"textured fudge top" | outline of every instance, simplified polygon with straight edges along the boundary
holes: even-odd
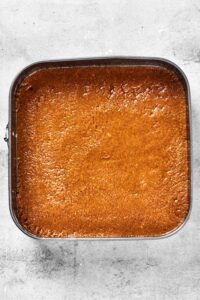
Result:
[[[126,66],[122,67],[85,67],[40,69],[24,79],[16,94],[17,134],[17,180],[16,215],[21,225],[29,232],[42,237],[118,237],[141,236],[158,236],[174,230],[184,222],[189,210],[189,165],[188,118],[187,99],[183,84],[174,72],[163,67],[147,66]]]

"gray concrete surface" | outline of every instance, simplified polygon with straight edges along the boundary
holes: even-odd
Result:
[[[140,299],[157,300],[174,299],[195,300],[200,299],[200,188],[200,61],[200,0],[150,0],[146,1],[136,0],[102,0],[96,1],[82,0],[9,0],[0,0],[0,7],[0,299],[37,299]],[[7,173],[7,147],[3,141],[4,131],[7,121],[9,87],[15,75],[25,66],[36,61],[46,59],[97,56],[107,56],[110,55],[158,56],[170,59],[179,65],[187,75],[191,86],[193,119],[194,155],[194,179],[194,199],[191,217],[186,226],[177,234],[167,239],[150,241],[123,241],[101,242],[97,241],[73,242],[43,242],[30,239],[21,233],[16,227],[10,217],[8,206]]]

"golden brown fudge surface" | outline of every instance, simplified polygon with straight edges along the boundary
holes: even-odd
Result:
[[[121,67],[85,67],[40,69],[24,79],[16,94],[17,134],[17,182],[16,215],[20,224],[29,232],[44,237],[117,237],[140,236],[158,236],[174,230],[184,222],[189,210],[189,159],[188,114],[187,99],[183,84],[174,72],[163,67],[147,66]]]

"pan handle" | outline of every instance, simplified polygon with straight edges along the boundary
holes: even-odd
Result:
[[[5,133],[4,140],[7,144],[8,146],[9,136],[9,124],[7,124]]]

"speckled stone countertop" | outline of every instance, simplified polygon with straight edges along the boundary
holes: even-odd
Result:
[[[0,6],[0,168],[0,299],[32,300],[51,299],[162,299],[198,300],[200,293],[200,217],[200,185],[199,181],[200,169],[200,66],[200,4],[198,0],[169,1],[151,0],[143,2],[138,0],[128,1],[111,0],[87,1],[51,0],[47,1],[15,0],[10,1],[2,0]],[[5,129],[8,119],[8,94],[12,80],[22,68],[36,61],[53,59],[112,55],[141,56],[153,56],[167,58],[178,64],[187,75],[191,87],[192,105],[193,145],[193,209],[189,220],[182,230],[169,238],[157,240],[129,241],[65,241],[49,242],[33,240],[21,233],[12,221],[8,206],[7,147],[3,140]]]

